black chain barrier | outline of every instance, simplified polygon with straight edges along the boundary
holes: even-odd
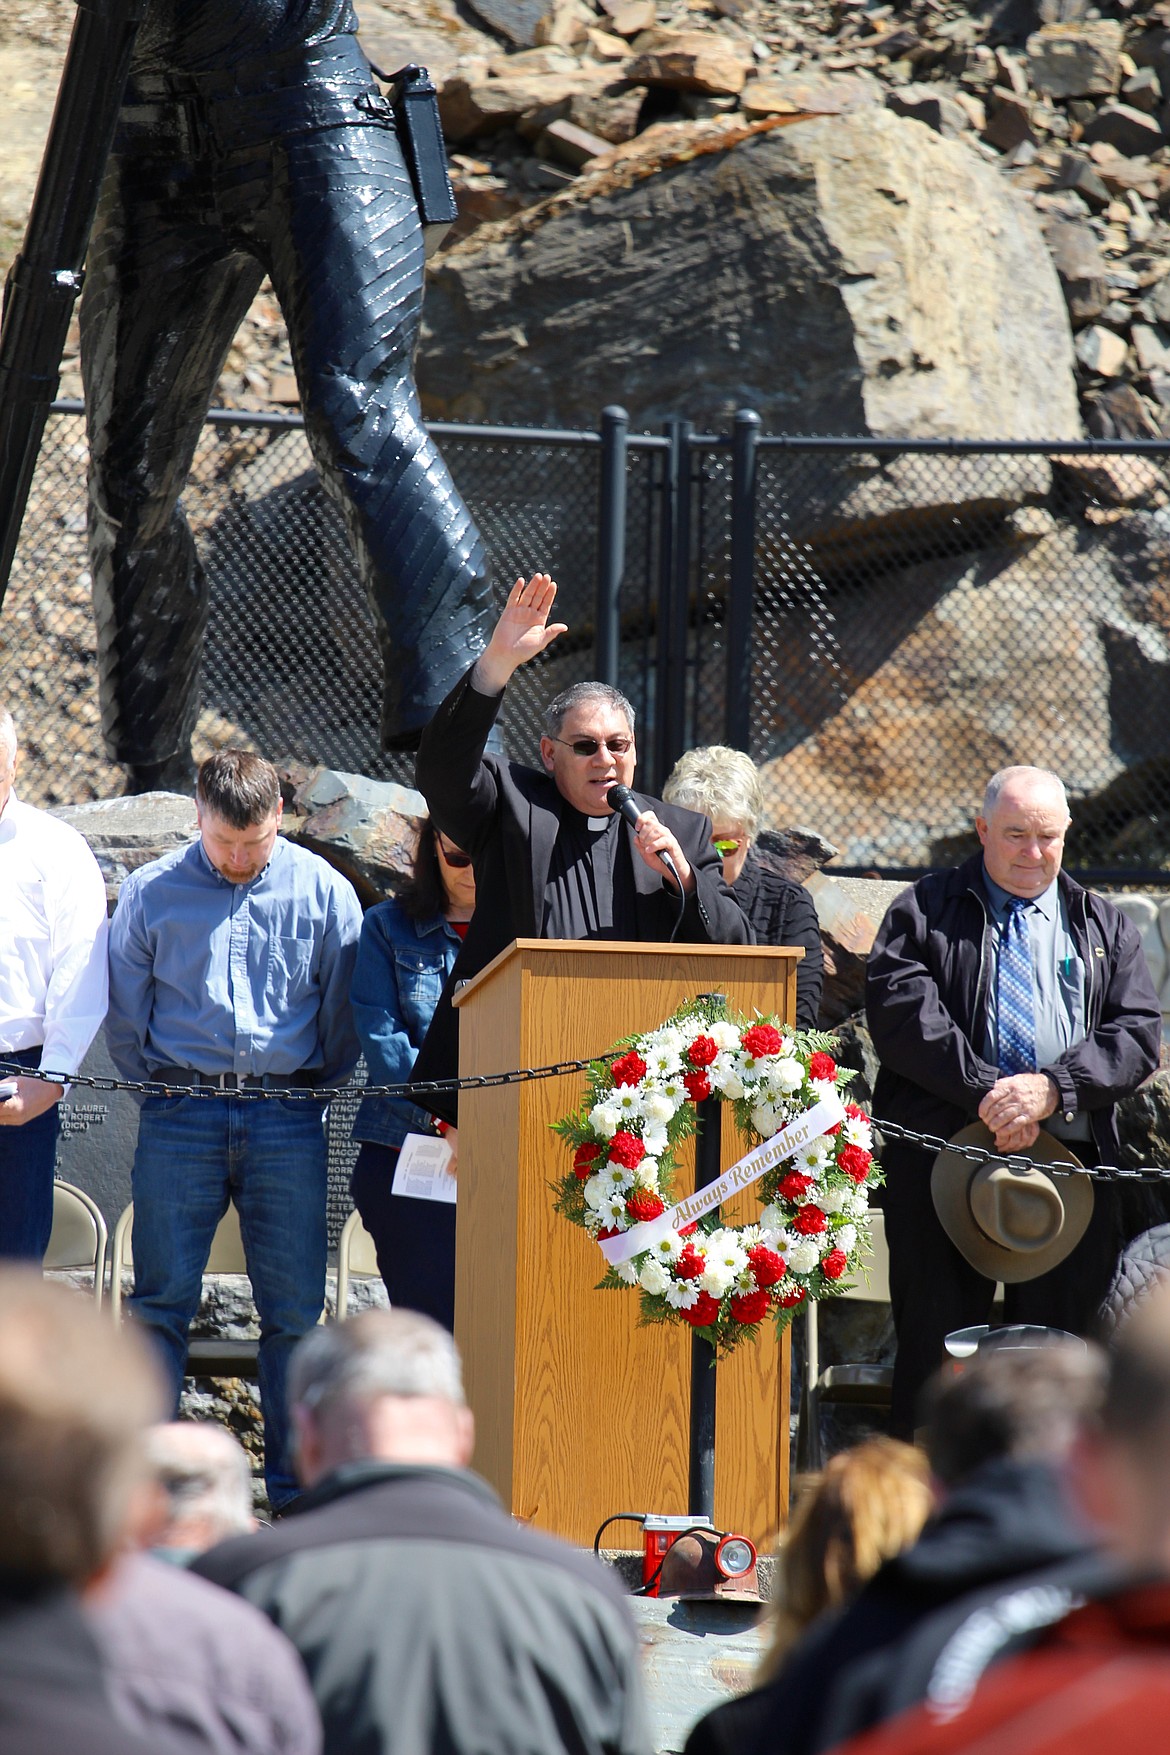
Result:
[[[298,1100],[324,1102],[339,1098],[354,1099],[369,1096],[413,1098],[433,1093],[494,1088],[583,1072],[609,1055],[487,1075],[399,1084],[331,1087],[299,1087],[221,1086],[213,1084],[171,1084],[161,1081],[136,1081],[78,1074],[68,1075],[28,1068],[0,1058],[0,1076],[29,1078],[62,1085],[76,1085],[106,1093],[119,1091],[147,1096],[186,1095],[207,1098]],[[1036,1162],[1025,1155],[1003,1153],[974,1145],[957,1145],[942,1137],[913,1130],[875,1116],[870,1121],[882,1135],[936,1154],[947,1150],[971,1163],[993,1163],[1019,1170],[1035,1170]],[[1094,1180],[1156,1183],[1170,1179],[1170,1167],[1070,1166],[1044,1164],[1045,1173],[1054,1176],[1087,1175]]]

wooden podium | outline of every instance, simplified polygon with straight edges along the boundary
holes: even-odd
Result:
[[[552,1187],[569,1163],[568,1148],[548,1127],[581,1100],[584,1073],[461,1093],[455,1329],[477,1427],[475,1463],[514,1514],[580,1544],[590,1543],[603,1518],[617,1511],[687,1513],[691,1334],[682,1324],[639,1328],[636,1290],[595,1291],[605,1263],[595,1242],[554,1212]],[[799,949],[551,941],[518,939],[459,993],[461,1077],[602,1055],[627,1033],[655,1029],[695,994],[721,991],[739,1014],[772,1013],[792,1021]],[[757,1345],[745,1345],[718,1368],[715,1499],[717,1524],[767,1542],[787,1516],[790,1346],[766,1327]],[[722,1133],[724,1168],[747,1149],[725,1108]],[[760,1208],[750,1188],[724,1210],[728,1219],[746,1223]],[[694,1189],[693,1141],[688,1143],[676,1186],[679,1196]],[[629,1526],[615,1539],[635,1542]]]

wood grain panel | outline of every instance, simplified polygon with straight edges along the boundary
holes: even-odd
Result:
[[[687,1511],[690,1334],[675,1326],[639,1329],[634,1292],[594,1292],[604,1264],[594,1243],[554,1214],[550,1185],[563,1170],[565,1147],[547,1130],[581,1095],[582,1075],[574,1075],[462,1096],[456,1332],[468,1363],[469,1394],[481,1435],[476,1462],[516,1513],[575,1541],[589,1542],[602,1519],[615,1510]],[[735,1010],[793,1014],[795,954],[762,947],[684,947],[519,941],[461,993],[461,1072],[483,1072],[599,1054],[624,1035],[654,1027],[696,993],[723,990]],[[764,1541],[772,1536],[787,1504],[787,1348],[771,1335],[718,1368],[717,1518]],[[728,1112],[722,1134],[724,1166],[743,1152]],[[678,1194],[694,1188],[693,1148],[681,1160]],[[728,1213],[744,1221],[759,1209],[749,1190]],[[513,1200],[503,1195],[510,1162],[517,1165]],[[510,1302],[515,1317],[512,1337],[501,1329]],[[503,1437],[510,1410],[510,1443]]]

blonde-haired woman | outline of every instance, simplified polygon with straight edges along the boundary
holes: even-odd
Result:
[[[811,897],[803,885],[784,876],[753,848],[764,809],[758,770],[749,755],[726,746],[702,746],[685,753],[676,763],[662,791],[666,802],[709,816],[713,825],[712,841],[722,859],[725,880],[761,944],[799,946],[806,952],[797,969],[796,1025],[803,1029],[816,1028],[823,981],[823,955],[817,914]]]

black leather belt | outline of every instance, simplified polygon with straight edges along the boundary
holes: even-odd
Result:
[[[292,1088],[312,1088],[316,1082],[315,1074],[304,1070],[287,1074],[239,1075],[233,1073],[210,1074],[180,1067],[165,1067],[152,1074],[150,1082],[176,1086],[217,1088],[223,1090],[233,1090],[253,1088],[275,1089]]]

